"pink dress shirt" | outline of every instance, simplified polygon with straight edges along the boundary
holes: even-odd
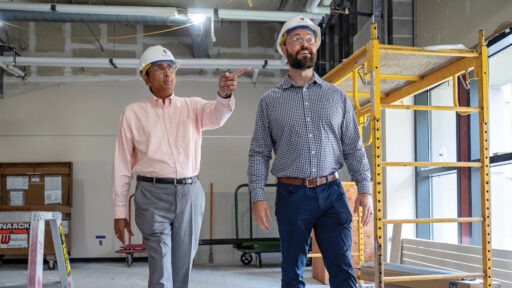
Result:
[[[189,98],[176,97],[174,94],[163,101],[155,96],[148,100],[128,105],[121,116],[114,155],[113,200],[115,211],[115,218],[128,218],[128,197],[131,181],[134,175],[139,175],[151,177],[162,177],[181,178],[190,177],[198,175],[200,168],[202,130],[214,129],[222,126],[230,116],[234,108],[235,101],[233,97],[226,99],[219,97],[214,101],[208,101],[197,97]]]

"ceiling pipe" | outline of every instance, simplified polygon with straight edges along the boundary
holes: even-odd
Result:
[[[301,12],[283,11],[268,11],[246,10],[224,9],[218,9],[218,19],[224,20],[237,21],[264,21],[285,22],[291,18],[296,16],[300,14],[305,17],[312,19],[320,20],[326,14],[320,13]],[[213,17],[215,13],[215,9],[201,8],[189,8],[188,10],[190,14],[202,14],[207,15]]]
[[[77,22],[128,23],[162,24],[165,25],[175,24],[177,25],[189,22],[187,15],[180,15],[178,9],[171,7],[118,6],[96,5],[53,4],[24,3],[0,3],[0,16],[2,20],[13,21],[38,21],[61,22]]]
[[[179,24],[183,24],[188,23],[190,14],[202,14],[210,16],[218,16],[220,20],[243,21],[267,21],[284,22],[293,17],[299,14],[312,19],[321,19],[329,11],[320,9],[318,12],[308,13],[285,11],[269,11],[247,10],[200,8],[181,9],[172,7],[121,6],[95,5],[67,4],[49,4],[27,3],[0,3],[0,18],[4,21],[38,21],[61,22],[83,22],[122,23],[134,23],[160,25]]]
[[[313,13],[330,14],[330,2],[332,1],[322,0],[308,0],[308,1],[305,7],[305,11]],[[321,7],[320,4],[325,5],[328,7]]]
[[[75,58],[53,57],[16,57],[16,62],[17,66],[32,66],[55,67],[73,67],[96,68],[114,68],[113,64],[118,68],[133,68],[134,70],[138,67],[139,59],[131,58]],[[287,70],[288,66],[280,60],[254,59],[199,59],[180,59],[181,62],[180,69],[237,69],[245,67],[250,67],[254,69],[283,70]],[[12,63],[12,57],[6,56],[0,56],[0,67]]]

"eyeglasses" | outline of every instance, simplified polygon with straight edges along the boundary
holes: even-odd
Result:
[[[290,43],[294,44],[295,45],[301,45],[305,43],[306,45],[310,46],[315,44],[315,38],[311,36],[309,36],[305,38],[303,38],[299,36],[295,36],[295,37],[289,39]]]
[[[152,66],[150,70],[156,73],[162,74],[165,72],[175,73],[177,71],[178,67],[176,64],[171,64],[169,65],[156,65]]]

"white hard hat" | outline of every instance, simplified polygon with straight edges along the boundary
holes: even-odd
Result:
[[[295,17],[294,17],[287,21],[282,27],[277,40],[276,45],[278,52],[284,57],[282,52],[280,46],[286,38],[286,36],[296,29],[306,29],[311,30],[315,37],[315,49],[319,49],[321,42],[321,32],[320,28],[316,25],[309,19],[300,15]]]
[[[139,76],[142,77],[147,71],[151,66],[158,62],[169,62],[179,66],[181,62],[175,59],[173,54],[167,49],[160,45],[156,45],[147,48],[140,57],[138,69],[137,71]]]

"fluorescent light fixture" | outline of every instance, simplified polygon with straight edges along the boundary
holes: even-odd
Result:
[[[202,14],[189,14],[189,19],[190,19],[192,23],[196,24],[200,24],[200,23],[204,22],[207,17],[206,15]]]
[[[180,59],[182,62],[180,69],[237,69],[247,67],[258,68],[272,70],[287,70],[289,66],[277,59],[226,59],[208,58],[204,59],[198,58],[192,58],[190,59]],[[81,58],[77,57],[73,58],[51,57],[21,57],[16,57],[16,62],[18,66],[58,67],[77,67],[112,68],[109,58]],[[140,59],[130,58],[114,58],[112,61],[120,68],[131,68],[135,69],[138,65]],[[12,57],[4,56],[0,56],[0,69],[6,67],[12,63]]]
[[[0,62],[0,68],[1,68],[8,72],[17,77],[23,78],[27,75],[25,73],[13,65],[11,64],[5,65],[5,64]]]

